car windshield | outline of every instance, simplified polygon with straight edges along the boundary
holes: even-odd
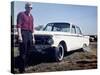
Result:
[[[44,31],[54,31],[65,32],[69,32],[70,30],[70,24],[68,23],[49,23],[49,25],[48,23],[44,29]]]

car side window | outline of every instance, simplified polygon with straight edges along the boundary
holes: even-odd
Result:
[[[50,26],[48,25],[45,30],[46,31],[52,31],[52,26]]]
[[[76,33],[75,26],[72,26],[71,30],[72,31],[70,32],[75,34]]]
[[[53,31],[61,31],[61,28],[55,27],[54,26]]]
[[[78,27],[76,27],[76,33],[78,34],[82,34],[80,28]]]

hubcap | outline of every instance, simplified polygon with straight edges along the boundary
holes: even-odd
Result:
[[[58,59],[61,60],[62,60],[64,55],[64,51],[62,50],[64,50],[62,46],[60,44],[58,49],[59,49],[58,55]]]

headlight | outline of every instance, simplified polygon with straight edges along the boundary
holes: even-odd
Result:
[[[49,43],[50,45],[54,43],[53,39],[49,39],[48,41],[48,45]]]

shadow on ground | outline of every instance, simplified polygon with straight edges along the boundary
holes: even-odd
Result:
[[[52,58],[52,56],[50,54],[50,50],[47,50],[49,51],[45,53],[37,52],[31,52],[29,56],[28,57],[27,66],[34,66],[42,63],[46,63],[55,62]],[[20,66],[21,58],[18,56],[14,58],[14,66],[15,68],[19,68]],[[68,56],[76,52],[85,52],[82,50],[73,50],[75,51],[71,51],[65,54],[65,56]]]

